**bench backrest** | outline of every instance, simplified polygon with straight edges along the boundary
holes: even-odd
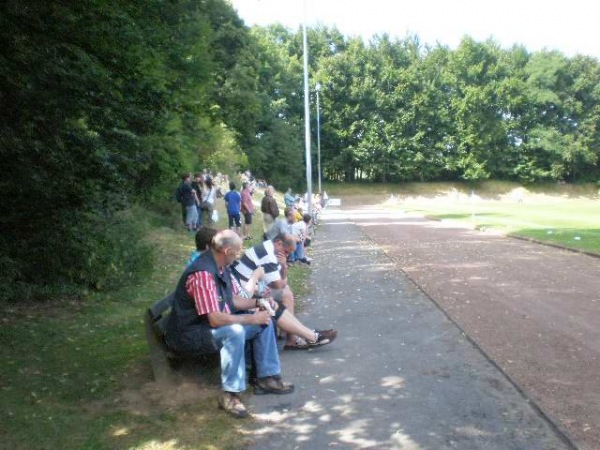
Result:
[[[196,362],[201,362],[203,368],[209,362],[216,363],[216,370],[209,371],[212,375],[211,382],[220,380],[219,353],[205,354],[179,354],[168,347],[165,340],[165,334],[169,318],[175,298],[175,293],[173,292],[161,300],[155,303],[147,309],[145,316],[145,322],[146,336],[149,348],[151,364],[154,375],[156,381],[172,383],[180,380],[179,376],[173,368],[173,364],[177,364],[178,370],[191,369],[190,373],[196,374],[198,371]],[[191,360],[195,364],[190,364]]]
[[[156,332],[161,335],[164,336],[166,329],[168,318],[174,301],[175,295],[174,291],[167,296],[161,300],[157,302],[150,307],[148,311],[148,315],[150,320],[153,324]]]

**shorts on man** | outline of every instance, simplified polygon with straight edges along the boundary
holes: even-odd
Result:
[[[198,212],[195,204],[190,206],[186,206],[186,225],[195,227],[197,224],[199,219],[198,218]]]
[[[238,213],[228,213],[228,224],[229,228],[235,227],[240,228],[241,226],[241,221],[240,214]]]

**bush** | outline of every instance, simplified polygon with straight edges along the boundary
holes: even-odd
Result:
[[[121,211],[104,218],[97,216],[92,218],[85,227],[79,228],[81,251],[81,271],[77,275],[79,280],[78,284],[89,286],[99,290],[119,288],[125,283],[139,278],[150,271],[154,263],[153,253],[149,242],[144,239],[147,229],[146,214],[139,206],[125,211]]]
[[[111,213],[85,213],[67,223],[63,221],[45,229],[38,229],[16,242],[1,241],[2,253],[0,260],[0,302],[13,302],[25,300],[42,301],[59,297],[85,294],[90,289],[115,289],[132,280],[138,279],[151,271],[154,261],[152,247],[145,237],[148,228],[146,211],[139,207]]]

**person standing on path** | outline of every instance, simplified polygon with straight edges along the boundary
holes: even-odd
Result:
[[[198,199],[197,205],[197,209],[198,219],[196,228],[199,228],[202,224],[202,211],[201,206],[202,200],[203,176],[201,172],[199,172],[194,175],[194,179],[191,184],[192,187],[196,192]]]
[[[204,215],[205,213],[205,218],[202,219],[202,223],[210,224],[214,223],[212,219],[212,213],[214,208],[216,196],[216,189],[214,185],[213,181],[211,177],[206,177],[204,183],[203,200],[201,204]]]
[[[187,173],[182,176],[182,183],[180,187],[182,204],[185,208],[186,214],[185,222],[187,229],[191,232],[196,230],[198,221],[198,217],[197,206],[199,202],[196,192],[191,185],[191,175]]]
[[[295,197],[292,192],[292,191],[291,187],[290,189],[289,187],[284,196],[284,202],[286,207],[289,208],[293,208],[295,203],[296,198]]]

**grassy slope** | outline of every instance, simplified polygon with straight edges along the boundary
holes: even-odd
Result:
[[[216,429],[223,431],[227,425],[222,419],[206,413],[209,403],[214,408],[214,398],[207,398],[182,410],[153,408],[151,404],[131,403],[122,395],[126,389],[139,389],[151,380],[142,320],[144,309],[171,289],[193,242],[185,232],[162,228],[154,231],[150,237],[160,253],[160,264],[152,277],[145,283],[110,294],[94,294],[82,302],[47,305],[21,305],[3,312],[9,316],[1,331],[3,365],[1,370],[3,411],[2,436],[4,448],[25,449],[48,448],[74,449],[115,448],[146,448],[152,442],[159,448],[203,448],[196,445],[206,434],[203,429],[216,423]],[[195,433],[180,432],[190,415],[194,415]],[[221,449],[229,446],[227,440],[217,437],[213,440]]]
[[[143,282],[113,293],[96,293],[81,301],[68,301],[58,304],[23,304],[2,308],[3,322],[0,332],[0,401],[2,405],[0,421],[0,448],[23,449],[103,449],[126,448],[147,449],[237,449],[244,438],[242,433],[231,432],[241,424],[216,409],[218,386],[207,386],[196,380],[178,387],[162,387],[153,383],[144,333],[143,313],[150,304],[163,297],[173,288],[194,245],[193,236],[182,230],[169,227],[155,227],[148,236],[158,253],[158,264],[152,276]],[[293,287],[301,296],[307,292],[308,269],[294,267],[291,271]],[[227,226],[223,202],[219,202],[220,218],[219,227]],[[257,241],[262,231],[258,216],[253,229]],[[172,221],[177,224],[177,210]]]

